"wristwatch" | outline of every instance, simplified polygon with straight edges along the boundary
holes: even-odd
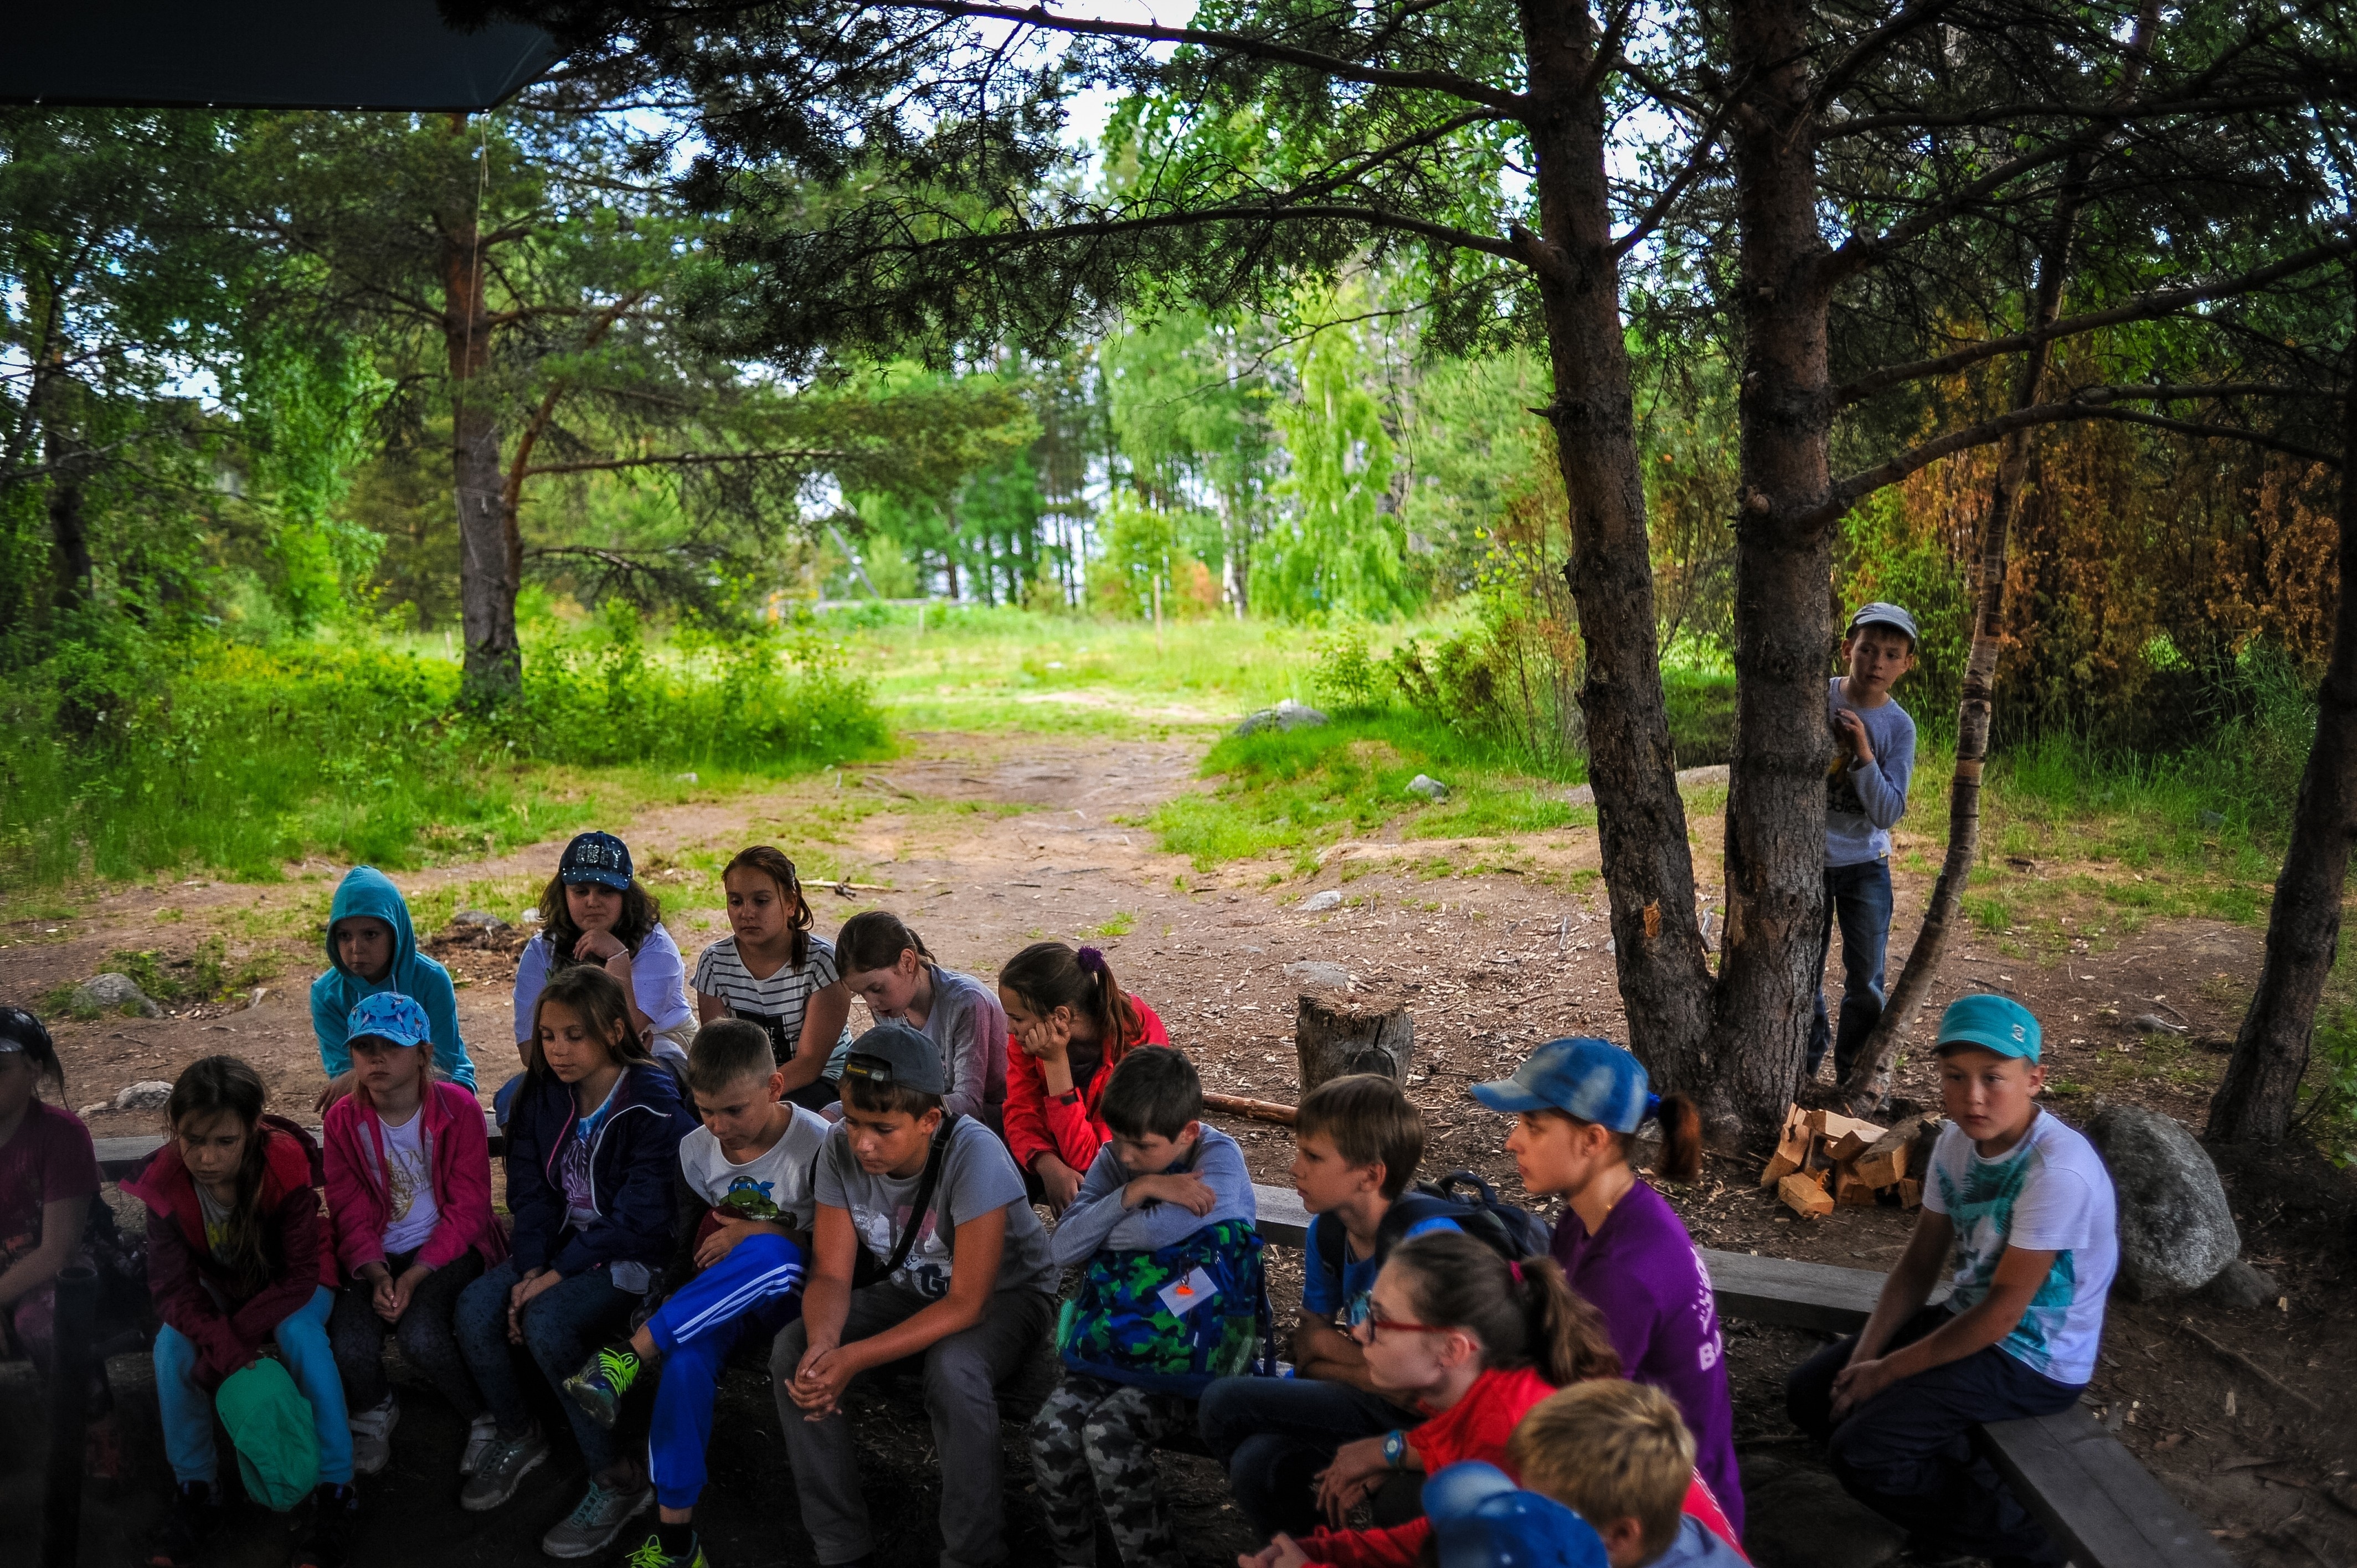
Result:
[[[1407,1450],[1407,1434],[1403,1430],[1395,1429],[1385,1434],[1383,1443],[1383,1456],[1387,1466],[1395,1470],[1402,1468]]]

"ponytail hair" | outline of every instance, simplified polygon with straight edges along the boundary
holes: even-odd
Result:
[[[1547,1381],[1559,1387],[1588,1380],[1619,1377],[1622,1364],[1598,1312],[1570,1288],[1561,1269],[1552,1259],[1535,1256],[1511,1262],[1485,1243],[1455,1230],[1429,1232],[1401,1242],[1391,1252],[1384,1270],[1396,1270],[1419,1322],[1465,1331],[1480,1344],[1484,1366],[1494,1369],[1533,1368]]]
[[[268,1283],[272,1271],[258,1212],[260,1188],[266,1167],[265,1144],[272,1133],[262,1122],[267,1087],[255,1069],[239,1058],[217,1054],[193,1061],[179,1075],[166,1103],[167,1119],[178,1137],[191,1119],[208,1121],[224,1112],[234,1117],[244,1130],[245,1139],[229,1216],[213,1254],[228,1270],[239,1294],[250,1295]]]
[[[903,951],[912,950],[930,963],[933,958],[919,936],[894,913],[878,909],[856,914],[843,924],[834,944],[838,974],[893,968]]]
[[[723,870],[724,884],[727,873],[742,870],[757,872],[770,878],[778,886],[782,900],[790,907],[785,922],[790,940],[788,964],[798,971],[809,962],[809,933],[813,925],[813,917],[794,865],[780,849],[763,843],[739,851]]]
[[[1703,1173],[1703,1133],[1699,1111],[1690,1097],[1675,1093],[1661,1097],[1654,1110],[1662,1133],[1663,1152],[1659,1174],[1674,1182],[1688,1183],[1697,1180]]]
[[[1075,949],[1060,941],[1040,941],[1022,949],[1001,968],[997,983],[1043,1015],[1062,1005],[1095,1021],[1101,1036],[1104,1065],[1112,1067],[1143,1034],[1143,1029],[1102,952],[1091,946]]]
[[[625,1067],[651,1065],[654,1060],[632,1024],[628,997],[618,980],[601,967],[579,963],[552,974],[534,1004],[532,1033],[525,1045],[526,1070],[537,1076],[546,1070],[539,1041],[541,1015],[552,1001],[571,1009],[603,1043],[613,1060]]]

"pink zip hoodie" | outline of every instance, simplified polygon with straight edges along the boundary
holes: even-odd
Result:
[[[506,1237],[492,1213],[487,1132],[483,1112],[472,1093],[454,1082],[430,1083],[420,1110],[432,1150],[432,1189],[439,1218],[416,1259],[428,1269],[445,1266],[472,1249],[492,1265],[507,1255]],[[349,1277],[368,1262],[383,1261],[388,1197],[382,1174],[386,1165],[383,1124],[363,1090],[354,1091],[331,1106],[324,1124],[326,1187],[335,1235],[335,1252]]]

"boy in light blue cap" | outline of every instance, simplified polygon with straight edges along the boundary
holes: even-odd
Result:
[[[1836,1029],[1819,990],[1803,1078],[1814,1078],[1830,1044],[1834,1051],[1835,1081],[1846,1079],[1884,1008],[1884,959],[1894,902],[1889,867],[1890,831],[1904,814],[1917,737],[1911,716],[1890,696],[1891,687],[1914,665],[1918,627],[1910,614],[1898,605],[1877,602],[1862,606],[1851,616],[1840,654],[1848,672],[1829,679],[1827,710],[1836,751],[1826,776],[1825,908],[1820,929],[1815,972],[1822,974],[1836,919],[1842,930],[1844,988]]]
[[[1970,1428],[1986,1422],[2049,1415],[2075,1405],[2094,1371],[2105,1301],[2118,1262],[2115,1192],[2106,1168],[2088,1140],[2036,1103],[2045,1078],[2039,1021],[2009,997],[1978,993],[1955,1000],[1943,1015],[1937,1042],[1946,1122],[1932,1155],[1917,1228],[1864,1330],[1809,1359],[1788,1379],[1788,1410],[1802,1430],[1829,1442],[1834,1470],[1850,1494],[1940,1550],[1992,1559],[1998,1566],[2061,1564],[2066,1556],[1983,1460],[1958,1457]],[[1953,1290],[1944,1305],[1925,1305],[1943,1266],[1953,1270]]]

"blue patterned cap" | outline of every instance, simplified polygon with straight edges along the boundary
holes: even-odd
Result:
[[[633,878],[633,865],[626,844],[616,836],[601,832],[587,832],[576,836],[567,845],[560,860],[559,876],[565,885],[594,884],[626,892]]]
[[[365,997],[350,1011],[347,1022],[348,1039],[370,1036],[405,1047],[427,1043],[431,1037],[430,1024],[420,1004],[408,996],[392,992],[382,992]]]
[[[1943,1013],[1937,1038],[1938,1048],[1953,1044],[1983,1048],[2002,1056],[2025,1058],[2036,1064],[2040,1058],[2042,1030],[2036,1017],[2012,998],[1981,993],[1958,998]]]
[[[1621,1133],[1634,1133],[1657,1107],[1645,1069],[1630,1052],[1608,1041],[1591,1037],[1562,1037],[1544,1043],[1510,1078],[1473,1085],[1469,1091],[1481,1105],[1502,1112],[1520,1112],[1551,1108]]]
[[[1448,1466],[1433,1476],[1422,1489],[1422,1504],[1433,1528],[1441,1568],[1605,1568],[1609,1559],[1599,1536],[1581,1515],[1551,1497],[1520,1488],[1500,1469],[1479,1460]]]

